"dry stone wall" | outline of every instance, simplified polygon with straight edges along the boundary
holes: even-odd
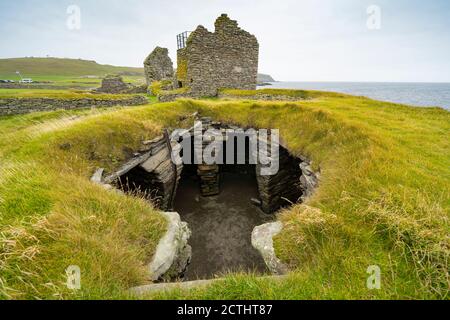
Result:
[[[67,89],[76,90],[84,90],[87,88],[86,87],[79,84],[71,83],[73,84],[65,85],[55,85],[51,83],[36,83],[36,82],[31,84],[13,83],[0,83],[0,89],[30,89],[53,90],[69,90]],[[97,85],[98,84],[95,82],[90,83],[85,83],[93,86],[93,87]]]
[[[219,91],[218,98],[224,99],[239,100],[248,100],[271,101],[300,101],[309,100],[306,98],[298,96],[280,95],[272,94],[260,93],[256,91],[255,94],[249,95],[234,95],[226,93],[220,92]]]
[[[84,99],[66,99],[44,98],[22,98],[0,99],[0,116],[24,114],[28,113],[50,111],[62,109],[69,110],[100,107],[127,106],[143,105],[148,103],[147,97],[135,95],[137,96],[132,96],[122,99],[92,99],[88,98]]]
[[[279,171],[274,175],[261,175],[261,170],[263,166],[259,163],[256,167],[256,172],[258,188],[262,204],[261,207],[264,212],[268,213],[272,213],[282,208],[298,202],[302,194],[300,183],[300,178],[302,174],[300,166],[301,160],[290,155],[286,149],[279,147]]]
[[[182,165],[175,165],[172,161],[170,152],[167,146],[164,138],[156,142],[152,143],[152,156],[146,161],[139,166],[146,171],[145,172],[154,174],[154,179],[157,180],[159,187],[160,199],[156,200],[159,202],[159,207],[165,210],[168,210],[172,208],[174,199],[181,174],[182,169]]]

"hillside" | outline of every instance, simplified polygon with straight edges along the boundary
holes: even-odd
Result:
[[[90,75],[95,76],[103,76],[110,73],[115,73],[132,76],[139,76],[143,75],[143,68],[121,67],[106,65],[102,65],[92,61],[77,59],[47,58],[14,58],[10,59],[0,59],[0,78],[11,78],[16,77],[16,71],[20,71],[24,77],[43,76],[86,76]]]
[[[275,82],[275,81],[271,75],[265,74],[258,74],[257,82],[259,83],[270,82]]]

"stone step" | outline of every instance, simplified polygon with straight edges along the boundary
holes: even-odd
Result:
[[[175,290],[187,290],[203,288],[218,282],[222,282],[227,280],[224,278],[215,278],[217,279],[202,280],[188,281],[184,282],[164,283],[158,283],[135,287],[130,289],[130,293],[135,296],[140,297],[144,297],[151,294],[156,293],[165,292]],[[280,281],[284,280],[288,276],[262,276],[257,279],[263,279],[276,281]]]

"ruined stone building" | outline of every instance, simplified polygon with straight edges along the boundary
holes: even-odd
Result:
[[[136,86],[129,83],[125,83],[123,79],[120,75],[111,74],[106,76],[102,80],[101,87],[93,90],[94,93],[118,94],[130,94],[147,93],[147,85],[140,85]]]
[[[227,15],[223,14],[215,21],[215,32],[210,32],[200,24],[193,33],[185,32],[177,36],[178,43],[177,60],[178,68],[174,75],[173,64],[168,54],[168,49],[158,47],[148,56],[144,62],[146,80],[148,86],[154,81],[173,80],[173,89],[183,88],[187,89],[181,95],[188,96],[216,96],[220,88],[256,90],[259,53],[259,45],[255,36],[241,29],[236,21],[230,19]]]
[[[168,49],[159,47],[156,47],[150,55],[146,59],[144,62],[145,75],[148,86],[154,81],[159,81],[167,79],[172,79],[174,71],[173,64],[168,54]]]
[[[241,29],[236,21],[230,19],[227,15],[223,14],[215,21],[215,32],[210,32],[202,26],[198,26],[196,30],[187,37],[186,33],[178,36],[178,44],[177,61],[178,67],[176,75],[175,87],[190,88],[191,94],[199,96],[216,96],[219,88],[245,89],[252,90],[256,89],[258,67],[259,45],[255,36]]]
[[[102,79],[101,87],[95,90],[97,91],[95,92],[102,93],[119,94],[127,91],[130,89],[129,85],[128,85],[124,82],[122,77],[118,75],[107,75],[106,77]]]

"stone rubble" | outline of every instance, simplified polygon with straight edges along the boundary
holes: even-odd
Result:
[[[42,112],[58,110],[71,110],[93,108],[120,106],[134,106],[147,104],[148,100],[146,97],[137,95],[131,95],[128,97],[118,99],[90,98],[63,99],[53,98],[16,98],[0,99],[0,116],[7,115],[12,115],[25,114],[35,112]]]

